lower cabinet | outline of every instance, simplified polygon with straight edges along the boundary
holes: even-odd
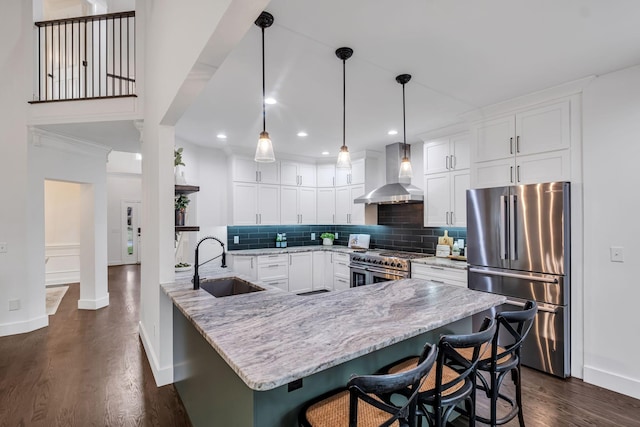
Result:
[[[349,258],[349,254],[345,253],[332,253],[333,257],[333,286],[334,290],[338,290],[347,289],[350,287],[350,277]]]
[[[312,287],[314,291],[319,290],[333,290],[333,253],[326,251],[315,251],[313,254],[313,272]]]
[[[299,253],[292,253],[288,254],[289,258],[289,269],[288,271],[289,291],[293,293],[299,293],[313,291],[313,272],[315,268],[313,264],[313,252],[301,252]]]
[[[435,265],[431,265],[412,263],[411,268],[411,277],[414,278],[428,280],[439,283],[449,284],[463,287],[467,287],[467,271],[461,269],[444,267]]]
[[[272,255],[263,255],[257,257],[257,279],[269,285],[276,286],[286,291],[289,291],[289,260],[287,254],[276,254]]]
[[[236,273],[244,275],[251,279],[257,280],[257,266],[256,257],[252,256],[231,256],[231,266]]]

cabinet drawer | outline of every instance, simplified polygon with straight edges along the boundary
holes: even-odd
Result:
[[[264,283],[271,286],[277,287],[283,290],[288,291],[289,289],[288,279],[284,278],[286,279],[268,280],[263,280]]]
[[[258,257],[258,265],[273,264],[288,264],[289,260],[288,259],[288,254],[275,254],[273,255],[262,255]]]
[[[272,279],[288,279],[288,264],[276,263],[271,264],[258,264],[258,279],[265,281]]]
[[[333,271],[335,276],[339,276],[345,278],[350,278],[349,258],[349,254],[337,253],[333,253]]]
[[[412,264],[412,277],[418,278],[439,279],[464,283],[466,287],[467,280],[467,271],[463,270],[432,265],[431,265]]]

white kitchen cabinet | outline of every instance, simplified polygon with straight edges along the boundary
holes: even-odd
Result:
[[[470,166],[470,133],[462,133],[434,140],[428,141],[424,143],[424,173],[429,174],[440,173],[457,170],[468,169]]]
[[[466,190],[470,188],[470,176],[468,168],[467,170],[426,175],[424,177],[424,191],[425,195],[424,208],[424,227],[466,227]]]
[[[347,289],[350,287],[350,277],[349,258],[349,254],[345,253],[332,253],[333,267],[333,286],[334,290],[338,290]]]
[[[282,161],[280,168],[280,185],[312,187],[316,187],[316,169],[315,165]]]
[[[281,199],[281,217],[280,224],[315,224],[317,215],[316,208],[317,201],[316,198],[316,189],[312,188],[291,186],[281,186],[280,201]]]
[[[514,114],[485,121],[474,126],[473,161],[471,168],[471,181],[474,188],[479,188],[567,180],[571,179],[570,160],[571,133],[570,114],[571,101],[565,100],[517,112]]]
[[[257,264],[256,257],[252,256],[233,256],[232,254],[230,264],[233,270],[237,273],[246,276],[251,279],[256,280],[257,278]]]
[[[288,254],[289,258],[289,273],[288,277],[289,287],[289,292],[296,293],[308,292],[313,290],[313,271],[314,269],[312,252],[301,252],[297,253],[292,253]]]
[[[248,182],[270,184],[280,184],[279,162],[267,163],[256,163],[253,159],[245,157],[232,157],[232,180],[235,182]]]
[[[352,169],[335,168],[336,173],[335,186],[342,186],[354,184],[364,184],[365,180],[365,159],[352,160]]]
[[[333,253],[329,251],[313,251],[313,282],[312,286],[314,291],[321,290],[333,290],[334,281],[333,266]]]
[[[336,190],[333,188],[317,188],[317,224],[335,224],[336,202]]]
[[[250,183],[233,182],[233,225],[248,225],[263,224],[276,225],[280,223],[280,186]]]
[[[359,185],[352,185],[335,188],[336,201],[335,206],[335,224],[365,224],[365,204],[356,204],[352,201],[358,197],[362,196],[365,192],[365,187],[363,183]]]
[[[316,172],[317,179],[316,183],[318,188],[332,188],[335,186],[335,182],[336,170],[335,166],[332,162],[331,164],[323,164],[317,165]]]
[[[452,268],[433,265],[428,265],[415,263],[411,263],[411,278],[429,280],[440,283],[450,284],[467,288],[467,271],[463,269]]]
[[[276,286],[286,291],[290,290],[288,282],[289,278],[289,262],[287,254],[275,254],[273,255],[262,255],[257,257],[257,279],[264,282],[269,285]]]

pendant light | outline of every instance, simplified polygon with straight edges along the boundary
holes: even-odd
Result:
[[[274,21],[273,17],[270,13],[263,11],[255,21],[255,25],[261,28],[262,32],[262,103],[263,129],[260,134],[254,159],[257,162],[265,163],[274,162],[275,158],[272,143],[268,133],[266,130],[266,117],[265,94],[265,65],[264,30],[272,25]]]
[[[338,58],[343,61],[343,142],[339,152],[336,167],[343,169],[351,169],[351,161],[350,154],[346,145],[345,146],[346,132],[346,60],[352,56],[353,50],[347,47],[338,48],[335,53]]]
[[[406,130],[405,98],[405,84],[409,82],[412,76],[408,74],[401,74],[396,77],[396,81],[402,85],[403,118],[403,142],[404,152],[402,160],[400,166],[399,174],[399,178],[412,178],[412,168],[409,157],[407,155]]]

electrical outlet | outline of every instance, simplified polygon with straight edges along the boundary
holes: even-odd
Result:
[[[233,240],[234,244],[239,244],[239,236],[234,236]]]
[[[311,240],[315,240],[316,238],[316,233],[311,233]]]
[[[338,239],[339,237],[337,232],[335,233],[334,234],[335,239]]]
[[[610,250],[610,260],[613,262],[624,262],[624,258],[623,247],[611,247]]]
[[[15,311],[20,309],[20,300],[18,299],[12,299],[14,300],[9,300],[9,311]]]
[[[0,253],[6,253],[7,251],[7,243],[5,242],[0,242]]]

